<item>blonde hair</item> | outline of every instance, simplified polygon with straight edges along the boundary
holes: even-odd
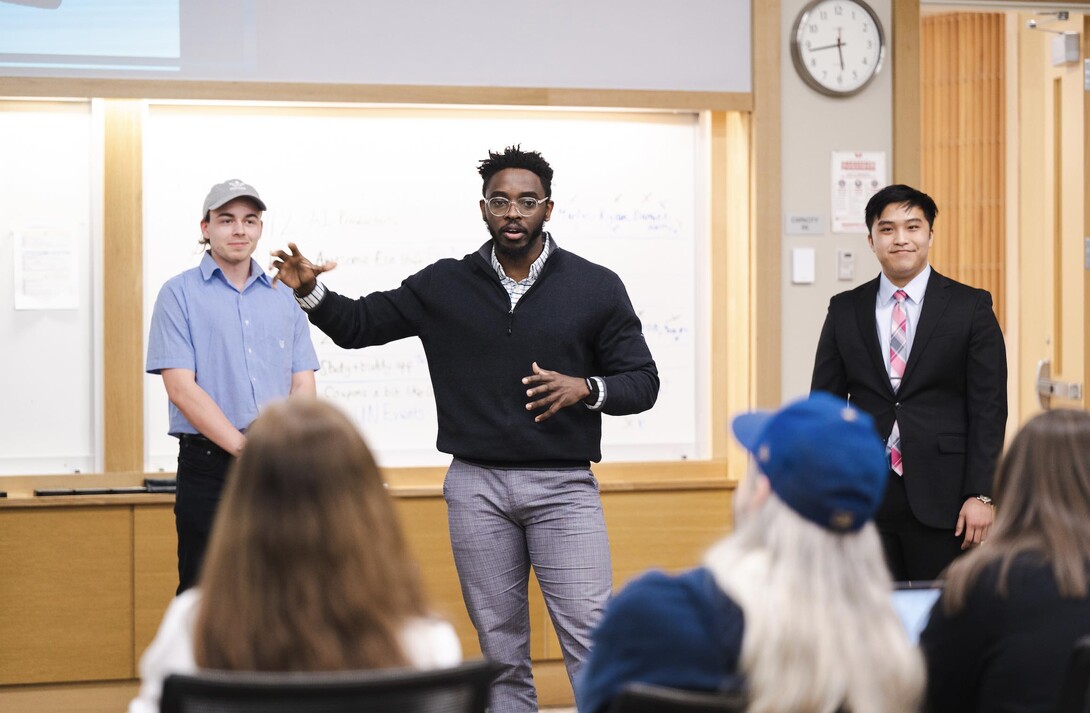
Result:
[[[1038,414],[1023,426],[999,464],[994,483],[994,494],[997,504],[996,517],[986,544],[956,561],[949,569],[943,597],[945,611],[953,615],[961,610],[971,587],[986,569],[998,564],[997,593],[1005,596],[1010,569],[1019,556],[1031,554],[1050,565],[1061,597],[1085,598],[1090,590],[1087,571],[1090,566],[1090,414],[1082,410],[1059,409]]]
[[[267,407],[248,431],[246,448],[230,471],[224,497],[217,514],[199,586],[202,594],[195,634],[195,659],[202,668],[259,671],[321,671],[401,666],[408,663],[398,637],[409,619],[426,615],[416,568],[410,561],[394,509],[368,447],[352,423],[337,409],[313,398],[297,397]]]
[[[749,713],[831,713],[842,708],[856,712],[908,713],[918,711],[925,679],[922,657],[909,640],[891,604],[891,584],[874,524],[869,522],[858,532],[837,534],[804,520],[772,493],[754,512],[739,513],[736,531],[709,550],[705,562],[721,588],[743,609],[745,620],[740,666],[747,682],[750,699]],[[744,482],[737,495],[743,502],[754,486]],[[763,476],[750,472],[747,482]]]

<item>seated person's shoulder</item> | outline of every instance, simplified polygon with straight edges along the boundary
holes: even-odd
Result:
[[[597,637],[599,642],[630,649],[650,646],[660,652],[667,648],[690,652],[715,648],[719,654],[740,648],[743,620],[741,609],[718,587],[708,569],[698,568],[678,575],[671,575],[658,571],[646,573],[626,585],[608,607]]]

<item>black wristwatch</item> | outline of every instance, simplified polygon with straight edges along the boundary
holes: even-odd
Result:
[[[597,380],[586,376],[585,381],[590,393],[583,401],[584,405],[592,406],[597,403],[599,396],[599,389]]]

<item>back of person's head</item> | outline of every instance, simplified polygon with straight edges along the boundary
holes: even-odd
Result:
[[[869,416],[830,394],[815,393],[772,412],[747,413],[733,419],[734,435],[751,454],[749,473],[735,494],[736,531],[711,549],[705,562],[720,585],[742,608],[745,618],[741,666],[749,688],[751,712],[837,710],[901,712],[917,710],[924,682],[922,659],[910,642],[891,604],[891,584],[873,519],[883,495],[889,469],[884,447]]]
[[[405,665],[406,658],[399,644],[399,632],[408,619],[425,614],[415,566],[409,560],[393,505],[369,449],[352,423],[337,408],[316,399],[297,397],[268,406],[249,428],[245,449],[229,473],[224,497],[219,507],[199,585],[202,597],[196,626],[195,649],[197,664],[203,668],[238,670],[340,670]]]
[[[1081,410],[1059,409],[1042,413],[1029,420],[1016,435],[997,467],[994,483],[996,517],[986,543],[951,565],[943,599],[949,611],[956,611],[963,606],[968,590],[984,570],[993,565],[999,565],[997,584],[999,593],[1005,594],[1009,569],[1017,557],[1029,553],[1050,564],[1060,593],[1066,597],[1085,597],[1090,591],[1087,570],[1090,565],[1090,413]]]
[[[876,192],[869,200],[865,208],[865,221],[869,234],[876,220],[881,216],[887,206],[892,205],[906,205],[911,208],[919,208],[924,214],[930,230],[933,230],[938,210],[935,201],[928,195],[912,187],[902,184],[894,184],[885,187]]]

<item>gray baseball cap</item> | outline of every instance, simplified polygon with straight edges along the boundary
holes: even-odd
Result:
[[[218,208],[238,198],[247,197],[254,201],[258,208],[263,212],[268,209],[260,197],[256,189],[250,185],[238,179],[230,179],[213,186],[204,201],[202,215],[203,221],[210,211]]]

